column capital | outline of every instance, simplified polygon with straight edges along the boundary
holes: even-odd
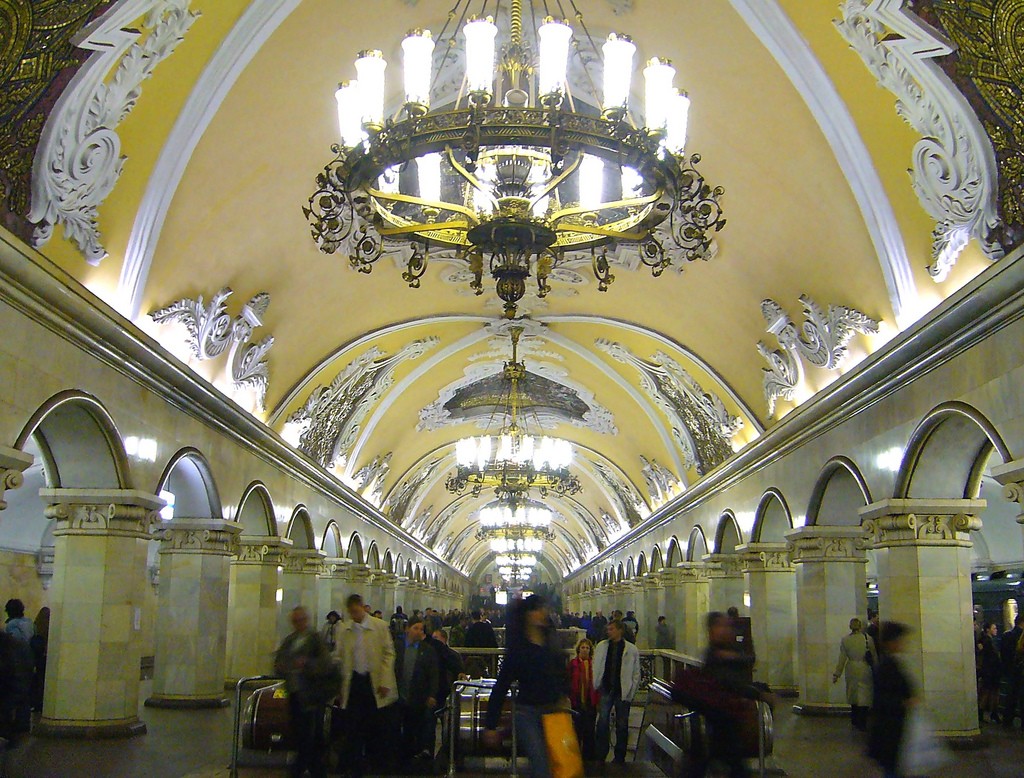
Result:
[[[304,549],[291,547],[284,551],[282,564],[285,572],[294,574],[313,575],[319,574],[323,569],[326,556],[325,552],[314,549]]]
[[[1016,519],[1019,524],[1024,524],[1024,458],[991,468],[991,472],[995,480],[1003,486],[1002,496],[1006,499],[1017,504],[1020,511]]]
[[[116,489],[59,489],[40,489],[40,497],[47,506],[44,511],[47,518],[56,520],[55,536],[87,535],[131,537],[142,539],[151,539],[151,533],[158,516],[158,511],[166,503],[157,496],[136,490]]]
[[[785,533],[788,552],[793,564],[816,562],[841,562],[866,563],[866,540],[863,529],[859,526],[815,526],[798,527]]]
[[[342,557],[324,557],[323,564],[320,574],[322,578],[339,579],[347,579],[348,575],[347,571],[350,564],[350,559]]]
[[[242,536],[239,540],[238,554],[232,564],[251,564],[279,566],[283,564],[285,551],[292,546],[292,540],[276,536]]]
[[[970,532],[981,529],[982,524],[977,514],[985,509],[987,502],[983,500],[951,499],[886,499],[864,507],[859,512],[864,530],[869,537],[870,547],[929,546],[971,547]]]
[[[654,571],[643,574],[639,579],[638,583],[645,591],[653,589],[657,589],[664,588],[665,583],[661,576],[660,571]]]
[[[787,543],[783,542],[752,542],[737,546],[736,551],[743,559],[745,572],[754,573],[793,572],[794,570],[789,557]]]
[[[0,510],[6,509],[7,505],[5,498],[5,492],[20,487],[24,482],[23,472],[34,462],[34,456],[16,449],[0,446]]]
[[[679,562],[675,568],[675,580],[679,585],[698,583],[706,583],[709,579],[709,574],[712,569],[709,565],[702,562]]]
[[[703,556],[702,561],[707,568],[708,578],[742,577],[745,569],[745,561],[740,553],[712,553]]]
[[[204,554],[230,556],[238,552],[238,542],[243,526],[239,523],[219,518],[198,518],[176,517],[154,529],[154,538],[161,541],[160,554]]]

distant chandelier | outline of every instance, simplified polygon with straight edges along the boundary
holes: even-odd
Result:
[[[386,252],[402,256],[404,281],[418,289],[432,250],[464,264],[472,276],[471,289],[481,295],[485,273],[492,276],[507,318],[514,318],[531,276],[542,298],[556,269],[567,262],[590,261],[601,292],[614,281],[606,248],[624,244],[638,247],[640,259],[657,277],[670,265],[709,258],[710,234],[726,224],[718,201],[725,190],[709,186],[696,168],[700,155],[684,156],[689,98],[672,86],[676,70],[667,59],[651,58],[644,68],[645,111],[642,123],[629,105],[636,46],[629,37],[611,33],[598,50],[573,0],[569,0],[583,38],[565,21],[547,15],[538,26],[535,2],[526,1],[533,20],[534,40],[523,39],[523,0],[495,1],[507,26],[497,60],[499,31],[492,16],[471,16],[472,0],[458,0],[438,37],[440,64],[434,69],[435,39],[428,30],[414,30],[403,40],[404,104],[394,115],[386,116],[386,63],[380,50],[362,51],[355,62],[356,80],[341,84],[336,95],[342,142],[331,147],[336,156],[316,179],[317,189],[304,208],[315,241],[323,253],[347,252],[352,266],[367,274]],[[457,94],[440,95],[439,76],[461,47],[466,69]],[[568,75],[572,49],[590,86],[583,95],[572,95]],[[591,71],[597,59],[603,60],[603,89],[599,96]]]
[[[582,490],[579,479],[571,473],[572,447],[568,441],[546,437],[535,438],[524,429],[519,384],[526,374],[525,365],[518,360],[518,344],[522,331],[522,327],[511,327],[512,359],[504,364],[503,377],[507,384],[507,391],[503,389],[501,415],[507,419],[499,434],[461,439],[456,444],[457,471],[446,482],[447,491],[458,495],[470,488],[472,496],[478,496],[485,487],[492,487],[499,501],[517,504],[500,510],[532,512],[537,509],[524,507],[527,491],[536,488],[542,497],[553,491],[559,494],[575,494]]]
[[[539,537],[510,537],[504,532],[502,536],[491,539],[490,544],[491,551],[499,554],[523,552],[530,552],[537,553],[543,551],[543,539]]]

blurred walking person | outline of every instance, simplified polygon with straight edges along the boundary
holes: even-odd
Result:
[[[294,630],[285,638],[275,654],[274,671],[284,677],[288,696],[291,729],[294,739],[297,753],[290,770],[291,778],[302,778],[308,771],[313,778],[326,778],[327,773],[324,763],[325,740],[323,728],[325,707],[328,697],[337,694],[337,687],[328,692],[327,685],[333,661],[319,634],[312,628],[309,612],[301,606],[293,609],[289,617]]]
[[[896,622],[883,622],[879,629],[880,658],[874,669],[873,702],[869,736],[868,755],[882,767],[885,778],[899,778],[898,763],[909,711],[917,702],[914,688],[900,658],[908,628],[904,625]]]
[[[500,745],[501,737],[497,729],[505,699],[512,683],[518,681],[519,687],[516,703],[515,723],[519,746],[529,759],[529,778],[549,778],[550,770],[547,746],[542,720],[544,714],[561,705],[568,706],[568,688],[566,666],[550,623],[547,601],[539,595],[533,595],[516,604],[509,620],[507,639],[507,653],[489,699],[485,722],[484,743],[491,747]]]
[[[863,630],[863,624],[859,618],[852,618],[849,624],[851,632],[841,639],[838,662],[832,677],[833,684],[837,682],[841,676],[845,675],[846,691],[847,700],[851,707],[851,725],[860,731],[867,731],[867,715],[871,705],[873,679],[872,668],[877,660],[874,642]]]

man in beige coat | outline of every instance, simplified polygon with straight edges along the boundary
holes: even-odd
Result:
[[[342,685],[339,701],[343,712],[343,741],[341,751],[341,772],[358,778],[364,774],[367,756],[374,757],[375,767],[382,767],[383,758],[391,752],[391,726],[389,709],[399,698],[394,668],[395,650],[387,624],[367,614],[361,595],[351,594],[346,601],[347,618],[337,633],[336,655],[341,665]]]

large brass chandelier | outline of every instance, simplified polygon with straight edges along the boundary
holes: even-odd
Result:
[[[559,16],[542,16],[530,0],[457,0],[439,36],[415,29],[403,40],[404,97],[401,107],[388,115],[387,63],[379,50],[361,52],[355,62],[356,80],[341,84],[336,94],[341,137],[304,210],[319,248],[328,255],[343,250],[357,270],[368,273],[385,253],[402,257],[405,282],[418,288],[432,254],[466,264],[475,293],[483,293],[485,275],[491,276],[507,317],[512,319],[532,277],[539,297],[547,295],[553,272],[566,262],[590,261],[601,292],[613,282],[608,247],[637,245],[641,261],[657,276],[670,266],[709,257],[710,234],[726,224],[718,201],[724,190],[710,186],[696,169],[700,155],[685,155],[688,97],[673,87],[675,70],[668,60],[654,57],[643,68],[645,109],[642,121],[629,104],[636,46],[629,37],[612,33],[598,48],[573,0],[568,0],[578,28],[570,27],[562,0],[543,3],[542,13],[556,5]],[[437,81],[461,56],[465,66],[457,94],[443,96]],[[581,95],[570,89],[570,67],[577,63],[583,70]],[[524,4],[533,22],[524,36]],[[492,10],[506,29],[501,29],[487,10]]]
[[[473,496],[479,496],[485,488],[493,488],[501,509],[517,520],[509,519],[508,524],[539,523],[535,518],[546,509],[526,507],[527,494],[535,488],[543,498],[551,491],[563,495],[571,495],[582,491],[579,479],[571,473],[572,447],[568,441],[529,434],[521,406],[520,382],[526,375],[525,363],[518,361],[518,345],[523,329],[515,325],[511,328],[512,358],[504,364],[503,375],[507,388],[503,389],[497,412],[502,419],[502,425],[497,435],[488,434],[459,440],[456,444],[456,472],[447,478],[446,487],[452,494],[462,494],[468,489]],[[545,526],[551,522],[548,510]]]

